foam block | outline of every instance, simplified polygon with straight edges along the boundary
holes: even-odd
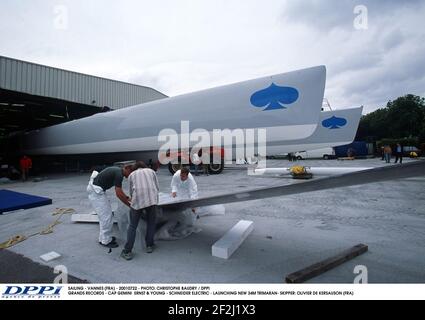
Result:
[[[51,252],[41,255],[40,257],[43,261],[48,262],[55,259],[60,257],[61,255],[59,253],[52,251]]]
[[[234,226],[219,240],[212,246],[212,255],[221,258],[228,259],[237,249],[248,236],[254,229],[254,225],[252,221],[241,220]]]
[[[71,221],[74,222],[82,222],[95,223],[99,223],[99,219],[97,215],[93,214],[77,214],[75,213],[71,215]],[[115,218],[113,220],[115,224],[117,222]]]

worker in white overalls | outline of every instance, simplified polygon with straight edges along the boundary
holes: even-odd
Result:
[[[177,171],[173,176],[171,183],[172,195],[173,198],[186,199],[198,199],[198,194],[197,185],[193,177],[188,168],[184,167],[182,169]],[[195,208],[191,210],[195,213]]]
[[[182,169],[177,171],[173,176],[171,183],[172,197],[180,200],[193,199],[198,199],[198,192],[197,185],[193,177],[188,168],[184,167]],[[191,210],[193,214],[190,218],[193,224],[196,214],[196,209],[192,208]]]
[[[199,232],[197,227],[195,227],[196,218],[197,218],[196,208],[192,208],[181,211],[173,212],[173,214],[167,216],[167,223],[157,230],[156,237],[159,239],[166,239],[168,240],[181,239],[189,235],[194,232]],[[188,168],[184,167],[182,169],[177,171],[174,175],[171,182],[171,187],[172,191],[171,195],[175,200],[196,199],[198,198],[198,194],[197,185]]]
[[[111,248],[119,247],[114,236],[112,236],[113,218],[111,205],[106,195],[106,191],[114,186],[116,195],[126,206],[130,207],[130,198],[126,195],[122,189],[122,182],[124,177],[128,177],[133,170],[132,165],[128,165],[123,168],[114,166],[106,168],[99,173],[97,171],[93,171],[89,183],[87,187],[88,197],[99,219],[99,225],[100,229],[99,236],[99,243],[104,246]]]

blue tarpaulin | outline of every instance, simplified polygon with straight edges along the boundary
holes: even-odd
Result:
[[[336,157],[347,157],[348,155],[348,149],[352,149],[352,155],[356,157],[362,156],[366,156],[368,155],[368,151],[366,142],[362,141],[355,141],[350,144],[341,146],[334,147]]]
[[[0,215],[4,212],[16,210],[21,209],[26,209],[45,205],[52,204],[52,200],[48,198],[22,193],[12,191],[8,190],[0,190]]]

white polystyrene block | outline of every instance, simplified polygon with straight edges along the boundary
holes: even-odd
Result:
[[[98,223],[99,221],[99,219],[97,215],[89,214],[77,214],[75,213],[71,215],[71,221],[74,222],[81,222]],[[113,221],[115,224],[117,222],[115,218],[114,217]]]
[[[254,225],[252,221],[241,220],[234,226],[219,240],[212,246],[212,255],[221,258],[228,259],[237,249],[254,229]]]
[[[98,217],[97,215],[89,214],[78,214],[74,213],[73,215],[72,213],[71,220],[73,222],[89,222],[98,223],[99,221]]]
[[[41,255],[40,257],[43,261],[48,262],[52,260],[60,257],[61,255],[59,253],[52,251],[51,252]]]

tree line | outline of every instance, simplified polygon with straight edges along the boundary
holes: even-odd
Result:
[[[361,140],[371,142],[376,142],[378,146],[385,144],[394,144],[399,141],[403,145],[414,145],[419,147],[421,143],[425,143],[425,98],[411,94],[408,94],[387,103],[386,107],[378,109],[366,115],[362,116],[356,136],[356,140]]]

